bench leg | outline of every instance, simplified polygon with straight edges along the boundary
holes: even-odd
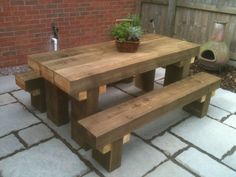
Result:
[[[209,94],[207,94],[204,101],[202,102],[198,100],[199,101],[195,101],[183,107],[184,110],[196,116],[201,118],[207,115],[208,110],[210,102],[211,97],[211,93]]]
[[[58,126],[63,125],[69,122],[68,99],[68,95],[64,92],[48,81],[45,81],[46,98],[47,114],[48,118],[54,123]]]
[[[146,92],[153,90],[154,88],[155,71],[155,70],[152,70],[138,75],[136,75],[135,80],[135,86],[143,90],[144,91],[148,91]]]
[[[43,85],[43,88],[41,88],[37,90],[32,91],[31,94],[31,102],[32,106],[36,108],[38,110],[43,113],[46,112],[46,102],[45,89]]]
[[[95,113],[98,112],[99,94],[99,88],[95,88],[87,91],[87,99],[82,101],[79,101],[74,98],[71,98],[71,133],[72,139],[78,143],[82,148],[87,149],[88,149],[88,147],[85,142],[83,134],[83,132],[79,132],[77,126],[77,121],[82,119],[85,117]]]
[[[166,72],[164,82],[164,86],[168,85],[175,82],[187,77],[189,75],[190,65],[191,64],[191,60],[188,60],[183,63],[178,63],[170,65],[169,64],[166,68]]]
[[[121,166],[122,152],[123,138],[120,139],[112,143],[111,151],[106,153],[107,154],[102,154],[101,152],[97,150],[93,150],[92,153],[92,157],[104,168],[108,171],[110,172],[116,169]]]

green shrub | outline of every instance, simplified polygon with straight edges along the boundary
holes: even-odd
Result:
[[[129,41],[138,41],[140,38],[142,34],[142,30],[140,24],[140,20],[138,16],[136,15],[130,15],[126,18],[132,20],[130,21],[124,21],[114,25],[111,33],[114,38],[122,42]]]

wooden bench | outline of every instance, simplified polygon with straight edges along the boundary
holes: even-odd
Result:
[[[45,92],[44,85],[44,80],[40,75],[33,71],[29,71],[27,72],[16,74],[15,78],[16,80],[16,84],[22,89],[30,93],[31,95],[31,104],[37,109],[41,112],[45,112],[46,110]]]
[[[178,107],[183,106],[185,110],[196,116],[201,117],[206,115],[212,93],[220,86],[220,78],[206,73],[199,73],[195,75],[187,77],[187,78],[169,85],[157,90],[152,91],[148,93],[106,110],[90,116],[84,119],[78,121],[78,131],[80,134],[80,138],[81,146],[88,145],[93,148],[93,158],[100,163],[103,167],[109,171],[111,171],[117,168],[121,165],[121,161],[122,147],[123,143],[127,142],[127,135],[136,129],[141,127],[150,122],[157,119],[162,115]]]

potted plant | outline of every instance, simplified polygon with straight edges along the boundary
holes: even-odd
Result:
[[[131,15],[127,17],[129,18],[124,19],[120,19],[116,20],[118,22],[113,26],[112,31],[112,36],[115,38],[116,42],[116,46],[119,52],[136,52],[140,44],[140,38],[142,34],[142,30],[140,24],[140,20],[138,15]]]

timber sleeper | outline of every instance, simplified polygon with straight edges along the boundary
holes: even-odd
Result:
[[[45,92],[44,83],[45,85],[44,80],[40,75],[33,71],[27,71],[27,72],[16,74],[15,78],[16,80],[16,84],[22,89],[30,93],[31,95],[31,104],[37,109],[41,112],[45,112],[46,110]]]
[[[141,127],[150,122],[157,119],[162,115],[178,107],[183,106],[185,110],[196,116],[201,117],[206,115],[212,93],[220,86],[220,78],[206,73],[198,73],[197,75],[191,76],[159,89],[150,92],[104,111],[94,114],[84,119],[79,120],[77,125],[78,129],[79,138],[84,145],[89,145],[93,150],[93,158],[101,164],[107,171],[112,171],[121,165],[122,147],[123,143],[128,141],[127,135],[136,129]]]

